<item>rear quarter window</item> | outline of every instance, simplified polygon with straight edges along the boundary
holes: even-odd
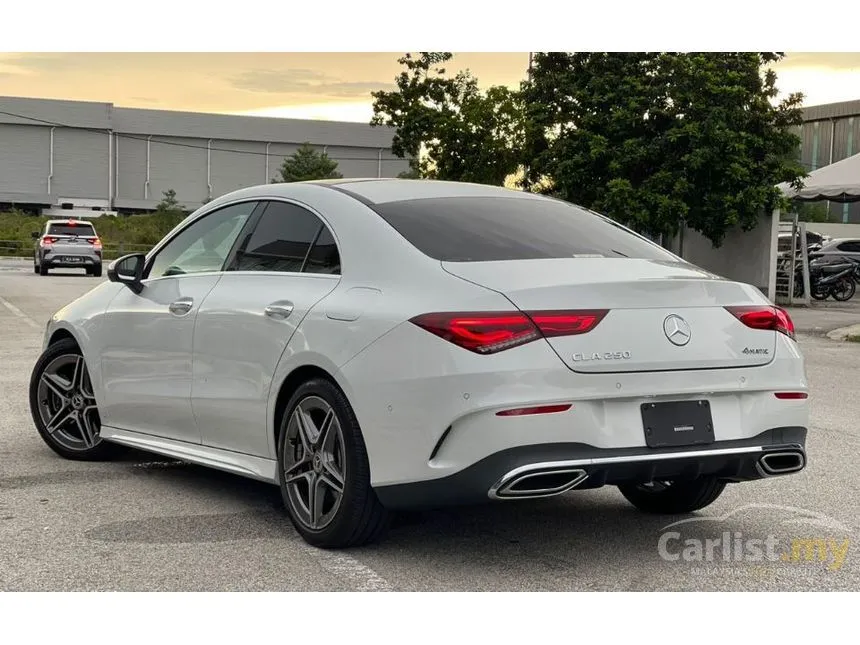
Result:
[[[373,205],[374,210],[409,242],[425,254],[435,259],[454,262],[471,262],[528,259],[581,257],[585,256],[622,257],[678,262],[678,258],[659,246],[604,217],[560,200],[493,197],[460,197],[456,198],[434,198],[392,202]]]

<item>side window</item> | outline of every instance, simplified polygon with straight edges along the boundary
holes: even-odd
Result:
[[[313,273],[320,273],[340,275],[340,261],[339,252],[335,241],[329,229],[325,226],[308,254],[308,258],[304,268],[304,272]]]
[[[220,271],[239,233],[256,206],[258,202],[245,202],[223,208],[206,215],[189,226],[170,241],[156,256],[147,276],[149,278],[215,271]]]
[[[309,211],[297,205],[281,202],[270,202],[244,248],[240,249],[230,270],[244,271],[298,272],[304,271],[339,273],[339,260],[335,243],[330,233],[319,218]],[[312,261],[315,267],[310,267]],[[330,267],[325,271],[324,266]]]
[[[848,252],[860,252],[860,242],[856,241],[848,241],[850,242],[845,242],[839,245],[838,250]]]

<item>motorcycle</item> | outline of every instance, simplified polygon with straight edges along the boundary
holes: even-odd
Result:
[[[824,258],[818,258],[809,262],[810,284],[810,295],[813,299],[822,301],[832,296],[834,300],[842,302],[847,301],[854,297],[856,290],[855,274],[859,266],[856,262],[846,261],[835,263],[829,262]],[[796,296],[803,296],[803,286],[802,267],[797,266],[795,276],[794,290]]]

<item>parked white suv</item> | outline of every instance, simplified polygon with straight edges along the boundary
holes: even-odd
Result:
[[[48,221],[42,234],[33,231],[32,236],[36,241],[34,252],[34,272],[46,276],[51,268],[85,268],[88,275],[102,277],[102,244],[91,222],[72,219]]]

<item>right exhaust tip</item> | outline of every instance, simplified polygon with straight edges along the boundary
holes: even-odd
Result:
[[[547,469],[536,468],[516,471],[507,475],[495,486],[490,490],[489,497],[496,499],[518,499],[554,496],[569,491],[582,483],[588,476],[585,470],[576,468],[572,469]]]
[[[805,466],[806,461],[804,453],[798,450],[796,451],[784,451],[767,453],[760,458],[757,465],[762,476],[774,476],[793,473],[802,470]]]

